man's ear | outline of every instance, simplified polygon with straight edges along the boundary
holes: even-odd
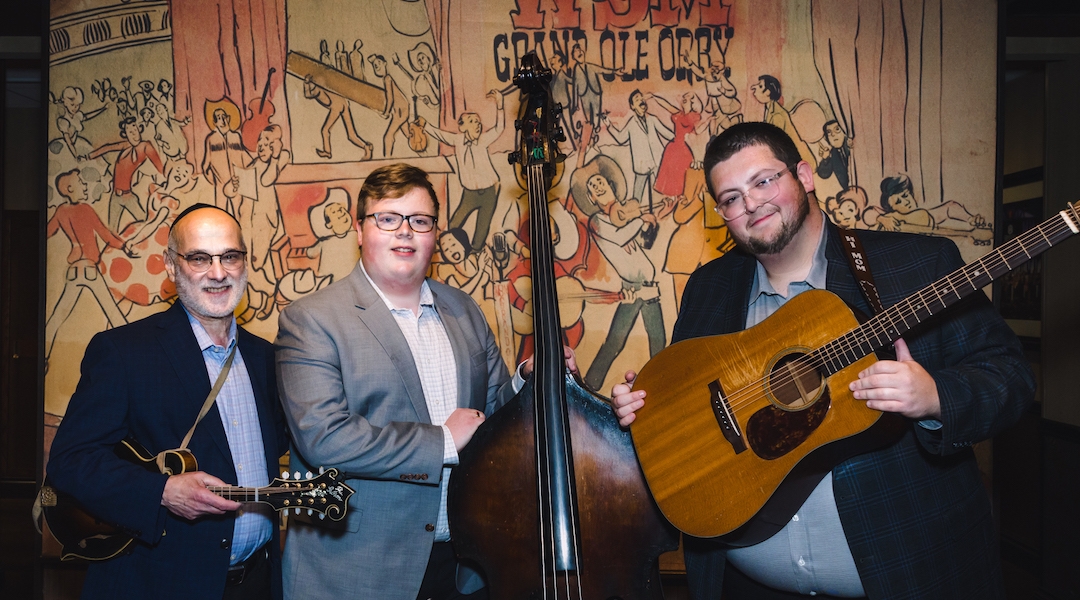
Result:
[[[810,192],[815,190],[814,177],[814,169],[805,161],[800,161],[796,167],[796,175],[806,191]]]

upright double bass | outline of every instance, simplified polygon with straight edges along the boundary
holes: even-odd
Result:
[[[556,143],[564,136],[548,90],[551,74],[532,52],[524,57],[513,82],[523,91],[518,151],[511,154],[511,162],[519,163],[528,181],[535,353],[534,374],[515,398],[488,419],[461,453],[449,485],[448,510],[455,551],[462,560],[476,564],[485,574],[493,600],[534,598],[592,600],[662,598],[657,556],[677,547],[677,531],[667,523],[650,496],[628,432],[620,428],[608,402],[585,389],[577,377],[565,371],[547,194],[560,155]]]

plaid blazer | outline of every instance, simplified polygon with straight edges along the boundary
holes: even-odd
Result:
[[[990,505],[971,446],[994,435],[1016,422],[1034,396],[1034,376],[1017,339],[983,293],[975,293],[904,335],[913,356],[935,379],[940,397],[943,428],[932,432],[912,422],[900,440],[891,446],[850,459],[833,468],[834,493],[843,527],[868,599],[987,599],[1004,597],[996,537]],[[729,333],[743,330],[757,261],[751,255],[736,250],[699,268],[688,281],[672,342],[694,337]],[[886,232],[859,231],[884,306],[890,306],[964,265],[955,245],[945,238]],[[712,541],[686,538],[686,563],[693,598],[720,598],[725,562],[723,545]],[[873,314],[852,275],[836,227],[827,222],[827,289],[867,316]]]

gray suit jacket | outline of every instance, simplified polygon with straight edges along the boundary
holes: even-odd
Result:
[[[276,349],[277,372],[282,401],[293,436],[292,467],[302,471],[337,466],[357,493],[350,499],[348,516],[339,523],[290,515],[283,569],[286,598],[308,598],[316,590],[326,596],[413,600],[418,594],[432,546],[440,501],[439,487],[443,465],[443,431],[431,423],[413,356],[393,317],[358,266],[347,278],[291,304],[280,317]],[[513,396],[510,378],[488,324],[475,302],[461,291],[429,280],[436,306],[451,343],[458,367],[459,405],[491,413]],[[461,568],[458,575],[458,587],[469,593],[483,585],[477,573]]]

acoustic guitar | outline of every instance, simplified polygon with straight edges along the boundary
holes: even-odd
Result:
[[[825,290],[809,290],[794,297],[765,321],[743,332],[685,340],[658,352],[640,371],[633,388],[647,390],[647,400],[630,429],[650,491],[665,516],[682,532],[699,537],[718,537],[732,546],[751,545],[772,536],[791,518],[826,473],[843,460],[891,442],[907,425],[903,417],[870,409],[847,388],[850,382],[876,361],[873,353],[901,337],[904,333],[1054,245],[1080,232],[1079,201],[1040,225],[917,292],[861,324],[849,307],[838,297]]]
[[[40,492],[42,513],[52,535],[62,545],[61,560],[80,558],[92,561],[106,560],[119,555],[129,548],[134,541],[134,536],[122,527],[102,521],[89,513],[70,495],[53,488],[47,479]],[[296,514],[305,509],[307,514],[338,521],[344,518],[353,489],[338,479],[339,471],[332,467],[314,478],[310,472],[302,479],[298,471],[291,479],[287,472],[264,487],[208,486],[210,491],[224,498],[238,502],[267,504],[278,511],[293,509]],[[198,466],[194,456],[188,450],[172,450],[165,454],[163,464],[159,465],[157,457],[132,438],[125,438],[113,448],[117,455],[154,472],[177,474],[198,470]]]

